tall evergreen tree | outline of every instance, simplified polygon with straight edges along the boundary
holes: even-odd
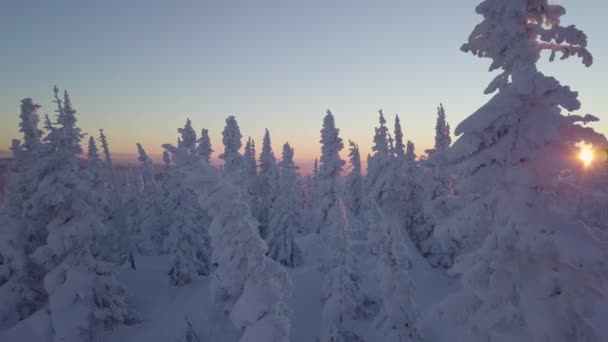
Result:
[[[414,300],[414,288],[411,273],[412,265],[406,252],[406,247],[400,228],[394,224],[388,224],[380,209],[376,203],[370,203],[370,233],[375,244],[372,249],[376,251],[376,272],[382,298],[382,315],[387,318],[385,329],[387,333],[385,340],[390,341],[421,341],[420,337],[415,327],[416,320],[418,315]]]
[[[103,180],[101,172],[101,161],[95,141],[94,137],[90,136],[88,141],[87,164],[87,169],[91,177],[94,189],[101,190],[103,189]]]
[[[138,160],[140,161],[141,187],[141,194],[136,183],[133,188],[138,194],[136,211],[131,219],[131,229],[134,233],[138,242],[138,250],[149,255],[157,255],[161,253],[163,248],[163,242],[169,233],[166,230],[167,221],[167,216],[164,211],[163,204],[164,199],[160,185],[156,179],[155,174],[154,165],[141,144],[137,143],[138,155]]]
[[[245,146],[245,150],[243,156],[243,176],[246,186],[247,192],[250,198],[250,202],[252,206],[252,212],[255,217],[258,217],[258,205],[257,201],[258,189],[258,177],[255,145],[254,141],[250,136]]]
[[[191,120],[188,118],[184,127],[182,128],[178,128],[178,133],[181,134],[181,145],[178,145],[178,147],[182,147],[189,150],[193,151],[195,149],[197,141],[196,131],[192,127]]]
[[[364,204],[363,202],[365,197],[360,153],[358,145],[349,140],[349,158],[350,170],[346,178],[345,187],[345,203],[348,209],[350,226],[352,233],[358,237],[363,237],[365,234]]]
[[[172,284],[176,286],[182,286],[189,283],[197,276],[210,274],[210,250],[208,230],[210,219],[207,212],[201,208],[196,191],[185,180],[189,175],[192,169],[198,166],[203,157],[193,152],[192,138],[190,135],[193,131],[189,119],[184,128],[177,130],[182,134],[181,146],[176,147],[169,144],[162,145],[171,156],[172,164],[167,173],[167,180],[166,185],[167,195],[165,207],[168,215],[168,236],[165,242],[165,248],[171,256],[171,267],[169,274]]]
[[[300,211],[298,197],[300,192],[297,172],[298,168],[293,160],[294,156],[294,149],[286,142],[283,147],[282,159],[279,163],[280,172],[278,185],[278,193],[275,205],[271,208],[270,223],[271,229],[268,240],[269,256],[283,265],[290,267],[294,267],[299,263],[301,256],[299,249],[296,244],[295,239],[296,234],[300,225]]]
[[[270,227],[270,214],[275,203],[278,193],[279,170],[271,145],[270,135],[268,129],[266,129],[263,141],[262,150],[259,161],[260,161],[259,181],[257,190],[259,203],[258,208],[258,217],[260,224],[260,234],[264,240],[266,239],[270,233],[270,229],[274,229],[276,227]]]
[[[386,120],[381,109],[379,111],[379,127],[375,127],[375,132],[372,149],[374,153],[368,160],[368,171],[366,179],[367,192],[373,199],[377,201],[382,209],[388,203],[391,189],[391,180],[393,175],[391,155],[391,150],[389,147],[389,134],[386,125]]]
[[[321,342],[340,341],[345,341],[356,336],[344,326],[344,320],[353,315],[358,303],[358,293],[352,277],[351,266],[351,260],[348,241],[345,206],[341,198],[341,192],[339,180],[345,163],[341,158],[339,154],[344,147],[343,141],[339,136],[339,131],[336,127],[333,114],[328,110],[324,120],[321,135],[322,152],[319,171],[320,211],[320,232],[324,245],[322,268],[325,274],[322,285],[322,300],[323,306],[322,315]]]
[[[200,138],[198,141],[197,149],[202,158],[208,163],[210,163],[211,154],[215,151],[212,148],[208,129],[202,129]]]
[[[57,87],[54,88],[58,110],[56,134],[47,141],[50,145],[48,159],[43,162],[52,164],[32,199],[37,204],[34,211],[47,231],[46,242],[33,253],[32,258],[47,271],[44,281],[44,287],[49,299],[49,308],[54,341],[74,341],[88,339],[99,334],[101,330],[116,324],[129,323],[134,317],[125,300],[125,291],[117,281],[109,265],[95,257],[92,243],[108,231],[106,224],[104,209],[100,204],[98,196],[92,189],[92,184],[83,178],[78,166],[78,156],[81,152],[80,143],[83,135],[76,125],[75,111],[72,106],[68,93],[64,93],[63,102],[59,99]]]
[[[406,147],[404,143],[403,136],[404,138],[403,133],[399,116],[397,114],[395,117],[394,131],[395,141],[395,156],[399,159],[404,159],[405,157]]]
[[[13,140],[11,145],[14,161],[9,170],[5,208],[0,209],[0,325],[11,325],[27,317],[46,304],[47,299],[42,280],[44,270],[30,259],[31,253],[45,243],[47,233],[40,218],[35,216],[36,204],[33,198],[48,167],[40,161],[48,159],[47,148],[41,141],[41,133],[38,127],[38,115],[37,111],[40,107],[27,97],[21,101],[20,128],[24,142]]]
[[[450,339],[473,341],[603,341],[605,330],[593,317],[594,308],[608,305],[606,262],[608,256],[605,246],[571,209],[571,195],[567,199],[560,193],[557,178],[561,170],[572,168],[576,141],[584,141],[601,148],[608,146],[608,142],[604,136],[575,123],[598,120],[592,116],[562,115],[562,108],[570,112],[580,108],[577,93],[562,85],[554,78],[545,76],[536,67],[542,51],[549,51],[551,61],[558,52],[565,58],[578,55],[588,67],[592,61],[585,34],[574,26],[562,27],[559,22],[566,9],[545,0],[516,0],[504,1],[486,0],[477,6],[476,11],[483,16],[483,22],[476,26],[462,50],[492,60],[491,70],[502,70],[486,90],[487,94],[498,91],[490,101],[458,125],[454,133],[461,136],[448,151],[447,159],[460,177],[457,194],[463,206],[437,225],[435,231],[448,239],[457,239],[462,250],[451,270],[461,280],[463,291],[446,299],[438,310],[448,309],[441,316],[458,328],[450,332]],[[573,189],[577,196],[586,196]]]
[[[340,152],[344,147],[343,141],[339,136],[339,129],[336,128],[333,114],[328,110],[323,122],[323,127],[321,131],[321,148],[322,154],[320,160],[320,165],[318,173],[319,224],[318,231],[330,229],[332,222],[329,215],[332,209],[338,206],[341,191],[339,181],[345,162],[340,156]]]
[[[229,116],[226,120],[226,125],[222,133],[224,148],[224,152],[218,157],[224,161],[224,168],[227,174],[231,175],[231,177],[238,177],[240,172],[242,156],[239,151],[242,146],[241,140],[242,136],[237,122],[234,116]]]

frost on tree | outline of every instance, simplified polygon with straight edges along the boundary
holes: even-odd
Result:
[[[365,197],[364,192],[364,186],[360,153],[358,145],[351,141],[349,141],[349,172],[346,177],[345,186],[345,204],[348,209],[349,220],[351,229],[351,236],[356,237],[360,239],[364,239],[365,233],[365,207],[363,202]]]
[[[437,116],[435,130],[435,139],[434,148],[425,151],[429,157],[436,153],[446,151],[450,147],[451,143],[451,135],[449,123],[447,123],[446,118],[445,109],[441,103],[437,110]]]
[[[5,207],[0,209],[0,326],[12,325],[18,321],[26,318],[44,305],[47,299],[42,285],[43,270],[29,259],[30,254],[37,248],[43,244],[46,237],[46,231],[32,215],[34,203],[30,200],[36,191],[42,175],[46,172],[46,168],[38,163],[39,159],[44,155],[41,138],[42,134],[38,127],[39,118],[37,111],[40,106],[35,104],[30,98],[21,100],[20,131],[23,135],[23,141],[13,140],[11,148],[14,160],[8,172],[8,181]]]
[[[552,61],[557,54],[564,58],[579,56],[587,67],[592,63],[585,34],[574,26],[560,27],[560,17],[566,12],[562,6],[548,4],[547,0],[485,0],[475,10],[485,18],[474,30],[462,50],[492,60],[491,70],[501,69],[501,73],[486,89],[486,93],[498,92],[490,101],[458,125],[454,133],[460,136],[448,152],[447,159],[461,177],[456,191],[464,202],[463,208],[437,226],[435,231],[445,238],[458,240],[463,251],[450,271],[460,277],[463,291],[447,298],[441,310],[450,323],[459,327],[449,338],[471,341],[604,341],[600,319],[595,318],[595,308],[606,306],[607,254],[605,233],[585,225],[571,207],[573,200],[560,194],[559,172],[573,167],[576,142],[585,141],[603,149],[608,145],[604,136],[578,124],[585,118],[577,115],[563,116],[562,111],[574,111],[580,107],[576,92],[538,71],[536,65],[542,51],[548,50]]]
[[[259,216],[258,189],[258,174],[256,156],[255,143],[253,139],[249,137],[245,146],[243,157],[243,179],[245,183],[246,190],[249,197],[249,202],[252,207],[252,212],[255,218]]]
[[[117,282],[110,265],[95,258],[92,242],[106,234],[110,228],[105,224],[105,214],[90,181],[84,177],[79,169],[77,156],[81,153],[80,142],[83,136],[76,124],[75,111],[72,106],[69,96],[65,91],[62,102],[55,87],[55,100],[58,106],[57,125],[53,134],[46,139],[48,148],[46,157],[38,163],[45,163],[48,168],[31,200],[34,205],[33,215],[40,218],[40,222],[46,231],[46,242],[32,253],[32,260],[45,269],[44,288],[48,296],[48,307],[53,328],[53,341],[77,341],[90,339],[117,324],[130,323],[135,316],[127,306],[125,300],[126,295],[121,285]]]
[[[91,136],[88,141],[87,160],[87,169],[90,176],[93,184],[93,188],[99,191],[103,190],[103,181],[101,173],[101,161],[95,141],[94,137]]]
[[[330,227],[332,223],[330,215],[331,210],[338,205],[341,191],[339,181],[345,161],[341,159],[339,152],[344,148],[343,140],[339,137],[339,129],[336,128],[333,114],[328,110],[323,122],[323,127],[321,131],[321,136],[322,154],[320,160],[320,165],[317,177],[318,203],[317,213],[318,221],[318,231],[320,232]]]
[[[257,194],[258,200],[258,219],[260,223],[259,233],[263,239],[267,239],[271,230],[276,228],[270,226],[270,216],[276,201],[278,193],[279,171],[275,156],[272,150],[269,131],[266,129],[263,141],[262,151],[260,155],[260,168],[258,180]]]
[[[134,270],[135,264],[129,231],[129,214],[126,207],[123,203],[122,182],[118,174],[115,173],[107,136],[105,134],[103,129],[99,129],[99,139],[103,152],[104,157],[103,164],[104,173],[103,173],[107,191],[106,190],[107,203],[105,206],[108,225],[112,227],[110,232],[97,242],[99,246],[97,248],[102,254],[103,259],[115,263],[122,264],[128,261]]]
[[[370,209],[369,216],[371,241],[375,245],[371,248],[376,251],[376,274],[381,294],[383,308],[380,321],[383,322],[382,326],[386,332],[385,341],[421,341],[415,326],[418,315],[414,300],[415,296],[413,282],[411,276],[412,265],[406,252],[406,245],[400,228],[394,224],[388,224],[378,205],[373,202],[369,205]]]
[[[222,139],[224,146],[224,152],[218,157],[224,161],[224,165],[223,167],[227,174],[235,180],[240,176],[241,161],[242,157],[239,151],[242,146],[241,140],[242,136],[237,122],[234,116],[229,116],[226,120],[226,125],[222,133],[223,139]]]
[[[138,250],[145,255],[158,255],[162,253],[163,249],[163,243],[167,235],[166,227],[167,223],[166,213],[162,203],[164,199],[163,193],[160,185],[156,179],[156,173],[152,161],[147,154],[141,144],[137,143],[138,157],[140,164],[141,179],[131,179],[130,184],[130,193],[136,197],[134,202],[135,208],[129,210],[131,221],[131,230],[137,243]]]
[[[268,256],[285,266],[293,268],[301,262],[301,253],[295,241],[296,234],[300,225],[300,211],[298,197],[300,193],[298,177],[297,171],[298,169],[294,162],[294,149],[286,142],[283,147],[282,159],[278,164],[280,171],[278,182],[278,193],[276,201],[270,213],[270,227],[273,228],[269,231],[268,244]]]
[[[207,163],[195,158],[180,161],[185,155],[179,153],[179,149],[166,145],[175,164],[170,166],[171,170],[183,164],[178,179],[194,191],[201,209],[209,213],[210,222],[209,231],[213,247],[211,259],[215,266],[211,279],[211,294],[217,306],[228,314],[234,324],[242,333],[239,341],[244,342],[266,341],[273,342],[289,342],[290,324],[286,299],[290,295],[291,285],[287,273],[280,265],[266,256],[267,248],[258,233],[257,221],[252,217],[250,208],[241,191],[230,180],[223,177]]]
[[[209,133],[208,129],[202,129],[200,138],[199,138],[197,146],[197,150],[203,159],[204,160],[208,163],[210,163],[211,159],[211,155],[214,151],[211,144]]]
[[[164,207],[168,210],[168,236],[165,241],[165,249],[171,256],[171,267],[169,274],[172,284],[178,286],[182,286],[189,283],[197,276],[210,274],[210,259],[208,227],[210,220],[207,212],[200,207],[196,190],[187,181],[189,173],[198,166],[203,159],[195,150],[196,136],[189,119],[184,127],[178,130],[181,135],[181,143],[178,147],[168,144],[162,145],[171,156],[172,164],[167,173],[167,196]]]
[[[349,249],[345,205],[342,200],[339,180],[345,163],[339,155],[344,146],[342,140],[339,136],[339,129],[336,128],[333,114],[328,110],[324,120],[321,132],[322,155],[318,176],[320,196],[320,234],[324,243],[322,263],[321,269],[324,274],[322,286],[322,300],[323,306],[320,338],[322,342],[355,340],[357,336],[345,326],[345,321],[353,317],[360,301],[360,295],[352,277],[351,266],[352,260]]]
[[[375,128],[372,150],[375,153],[368,159],[367,189],[369,196],[378,202],[382,209],[388,204],[391,190],[391,179],[393,174],[392,169],[392,151],[389,144],[389,133],[386,124],[386,120],[381,109],[379,112],[379,127]]]

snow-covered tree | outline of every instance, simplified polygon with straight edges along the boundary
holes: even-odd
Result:
[[[295,236],[300,225],[300,211],[298,197],[300,193],[297,170],[298,168],[294,162],[294,149],[286,142],[283,147],[282,158],[278,165],[280,170],[278,185],[278,194],[275,203],[271,209],[269,226],[273,228],[269,231],[268,244],[269,249],[268,254],[271,258],[288,267],[294,267],[300,262],[301,254],[295,240]]]
[[[108,141],[103,129],[99,129],[99,141],[101,144],[104,155],[104,165],[108,171],[108,172],[112,173],[113,171],[113,165],[110,151]]]
[[[182,135],[182,145],[178,147],[168,144],[163,145],[166,151],[170,153],[173,164],[168,168],[166,185],[167,195],[165,206],[168,225],[168,236],[165,242],[165,248],[171,256],[171,267],[169,274],[173,285],[180,286],[190,283],[196,276],[210,274],[210,251],[208,230],[209,220],[208,213],[200,207],[196,190],[192,188],[190,184],[185,181],[191,169],[200,163],[203,159],[192,150],[194,146],[190,145],[193,137],[189,137],[189,119],[184,129],[178,130]]]
[[[210,163],[211,154],[214,152],[211,143],[208,129],[202,129],[200,139],[199,137],[197,148],[198,153],[200,154],[203,159],[204,160],[208,163]]]
[[[339,131],[336,127],[333,114],[328,110],[323,122],[323,127],[321,131],[321,148],[322,152],[318,175],[319,187],[320,233],[324,246],[321,269],[324,273],[322,288],[322,299],[323,307],[320,340],[324,342],[337,341],[348,341],[356,336],[343,324],[345,320],[353,317],[359,301],[358,291],[352,277],[351,266],[352,260],[349,249],[345,205],[341,198],[341,189],[339,181],[345,161],[341,159],[339,152],[344,148],[343,140],[339,137]]]
[[[195,130],[192,127],[191,120],[188,118],[184,127],[178,129],[178,132],[181,136],[181,144],[177,146],[193,151],[196,148],[197,138]]]
[[[398,159],[404,159],[405,157],[406,150],[406,146],[404,143],[404,137],[399,116],[397,114],[395,118],[394,128],[395,144],[394,148],[395,156]]]
[[[446,120],[445,109],[441,103],[437,110],[437,116],[435,130],[435,141],[434,148],[426,151],[429,156],[439,152],[444,152],[450,147],[451,141],[450,127]]]
[[[389,134],[386,125],[386,120],[383,114],[382,109],[379,112],[379,127],[375,127],[375,132],[372,149],[374,153],[368,160],[368,170],[366,178],[366,185],[368,194],[377,201],[382,209],[387,204],[390,190],[390,182],[393,175],[391,153],[389,146]]]
[[[242,146],[241,140],[242,136],[237,122],[234,116],[229,116],[226,120],[226,125],[222,133],[224,148],[224,152],[218,157],[224,161],[224,168],[227,174],[233,177],[238,177],[240,172],[242,156],[239,151]]]
[[[370,206],[370,234],[375,245],[372,249],[376,251],[376,274],[382,297],[382,314],[387,335],[384,340],[397,342],[406,341],[421,341],[415,325],[418,316],[414,301],[415,296],[411,273],[412,265],[406,252],[406,247],[400,227],[394,224],[389,224],[377,204],[372,202]]]
[[[95,141],[94,137],[90,136],[88,141],[87,162],[87,169],[91,177],[94,189],[102,190],[103,186],[103,180],[101,172],[101,161]]]
[[[253,139],[250,136],[245,146],[243,157],[243,179],[245,183],[247,192],[248,193],[254,217],[258,217],[258,204],[258,176],[256,156],[255,143]]]
[[[359,216],[362,212],[363,200],[364,196],[363,189],[363,181],[361,160],[359,148],[353,141],[349,141],[349,158],[350,170],[347,176],[346,183],[347,204],[349,209],[355,216]]]
[[[272,149],[270,137],[268,129],[266,129],[263,141],[262,150],[259,161],[260,163],[260,168],[258,180],[257,194],[258,200],[258,217],[260,224],[260,235],[264,240],[270,235],[270,230],[276,227],[270,227],[270,214],[275,203],[278,193],[279,169]]]
[[[108,222],[107,223],[112,229],[100,239],[96,241],[97,245],[96,250],[102,254],[101,258],[107,261],[119,264],[129,261],[131,268],[135,269],[135,263],[131,238],[129,231],[129,214],[126,207],[123,205],[122,182],[118,174],[115,173],[111,154],[108,139],[103,129],[100,129],[99,140],[103,150],[104,158],[103,164],[105,171],[105,182],[108,189],[107,194],[107,201],[104,205]]]
[[[186,155],[179,154],[179,149],[165,145],[171,153],[175,165],[171,165],[170,170],[182,165],[178,179],[190,189],[195,192],[202,210],[209,213],[211,221],[209,228],[212,244],[212,260],[216,266],[211,277],[211,293],[215,303],[228,314],[234,324],[242,333],[239,342],[267,341],[272,342],[289,342],[290,323],[286,300],[292,288],[287,274],[280,265],[266,256],[267,248],[258,233],[257,221],[252,217],[250,208],[241,191],[230,180],[223,177],[207,163],[195,158],[188,158],[186,162],[179,160]]]
[[[476,7],[477,12],[485,18],[475,29],[462,49],[478,56],[492,59],[491,70],[501,69],[502,73],[487,87],[486,93],[498,92],[490,101],[458,125],[454,133],[460,136],[448,151],[447,160],[460,176],[455,193],[462,198],[462,208],[435,226],[435,235],[458,241],[463,251],[450,271],[459,276],[463,291],[448,297],[437,310],[455,327],[448,338],[471,341],[601,341],[606,337],[596,309],[607,305],[606,285],[608,281],[607,251],[601,237],[604,233],[585,225],[571,206],[571,199],[560,194],[560,171],[573,168],[574,143],[583,140],[600,148],[608,146],[605,137],[576,123],[597,120],[594,116],[562,115],[562,109],[573,111],[580,107],[576,92],[538,71],[536,64],[543,50],[549,50],[551,60],[560,52],[563,57],[580,56],[586,66],[593,60],[587,49],[586,35],[574,26],[562,27],[559,18],[566,12],[563,7],[549,4],[547,0],[486,0]]]
[[[161,253],[163,248],[163,242],[167,235],[166,226],[167,221],[163,204],[163,196],[161,188],[155,176],[155,172],[153,164],[141,144],[137,143],[138,155],[138,160],[140,161],[141,185],[141,193],[137,183],[133,184],[131,190],[137,193],[137,207],[131,215],[131,229],[136,235],[138,249],[145,254],[157,255]],[[137,182],[137,179],[129,181],[130,183]]]
[[[361,237],[365,236],[364,229],[365,224],[364,215],[365,217],[364,208],[364,185],[363,181],[361,160],[359,148],[353,141],[349,141],[349,167],[350,169],[345,182],[345,203],[348,209],[350,227],[354,235]]]
[[[33,212],[47,232],[45,244],[36,249],[32,255],[32,259],[46,270],[47,274],[44,278],[44,288],[47,294],[54,341],[78,341],[92,339],[105,329],[117,324],[128,323],[135,317],[126,305],[124,288],[117,282],[110,266],[94,257],[92,242],[106,234],[109,229],[105,222],[105,212],[99,201],[99,194],[92,189],[92,184],[79,172],[78,157],[81,153],[80,142],[83,135],[76,125],[75,111],[72,106],[68,93],[64,92],[63,101],[58,97],[58,89],[55,87],[55,98],[58,108],[57,125],[55,133],[48,141],[48,158],[40,162],[49,164],[48,172],[43,177],[31,200],[35,204]]]
[[[353,261],[349,248],[348,228],[346,220],[346,214],[342,202],[330,207],[326,216],[332,224],[323,228],[322,235],[324,251],[322,265],[322,270],[324,274],[322,285],[321,299],[323,304],[320,342],[336,342],[359,341],[359,337],[346,325],[346,321],[355,317],[355,313],[361,300],[361,296],[353,278],[353,273],[351,267]]]
[[[341,192],[339,181],[345,162],[340,156],[340,152],[344,147],[343,141],[339,136],[339,130],[335,125],[334,115],[328,110],[323,122],[323,127],[321,131],[321,146],[322,154],[320,160],[320,167],[317,175],[318,181],[318,232],[330,229],[333,223],[330,216],[331,209],[339,205],[340,194]]]

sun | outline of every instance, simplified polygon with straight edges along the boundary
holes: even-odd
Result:
[[[594,152],[592,146],[593,145],[582,143],[581,143],[579,147],[580,149],[579,154],[579,158],[583,164],[584,167],[589,167],[592,163],[594,159]]]

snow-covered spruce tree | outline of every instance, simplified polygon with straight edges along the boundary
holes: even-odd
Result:
[[[370,233],[373,237],[374,244],[373,249],[377,251],[376,264],[376,273],[382,297],[382,315],[378,320],[386,331],[385,341],[421,341],[415,326],[416,320],[418,316],[414,301],[414,287],[410,273],[412,266],[406,251],[406,247],[400,227],[393,224],[388,224],[377,203],[371,202],[369,211]]]
[[[402,193],[404,202],[404,206],[402,210],[407,234],[418,250],[423,256],[428,257],[431,252],[432,247],[429,240],[432,235],[434,223],[431,218],[425,217],[424,197],[425,190],[423,185],[430,186],[424,182],[427,180],[425,173],[417,164],[415,150],[415,144],[408,140],[405,155],[405,167],[403,172],[404,180]]]
[[[287,272],[277,263],[266,256],[267,248],[258,233],[258,225],[256,219],[252,217],[250,208],[243,196],[242,190],[236,187],[230,180],[223,177],[207,163],[199,159],[187,159],[187,163],[179,160],[186,155],[179,153],[178,149],[167,146],[171,152],[175,165],[171,165],[170,171],[180,165],[180,181],[195,192],[203,211],[208,212],[211,220],[209,231],[212,242],[212,259],[216,267],[211,277],[211,294],[216,304],[229,315],[236,327],[242,331],[240,342],[254,342],[258,341],[281,342],[289,341],[290,324],[286,300],[290,293],[291,287]]]
[[[106,171],[110,180],[109,182],[112,183],[113,181],[112,176],[113,178],[113,164],[109,147],[109,144],[106,136],[103,129],[99,129],[99,139],[98,137],[100,144],[101,144],[104,155],[104,166],[106,169]],[[113,184],[109,184],[110,188]]]
[[[30,200],[37,189],[40,179],[46,171],[46,167],[40,164],[40,160],[45,156],[41,139],[42,132],[38,129],[38,116],[37,111],[40,106],[33,103],[30,98],[21,100],[20,130],[23,134],[23,143],[17,140],[13,140],[11,148],[13,153],[14,161],[8,172],[8,179],[5,208],[0,208],[0,327],[10,326],[27,317],[45,305],[47,298],[43,288],[42,278],[44,274],[42,269],[30,260],[29,255],[37,248],[43,244],[46,237],[46,231],[32,215],[34,203]]]
[[[283,147],[282,158],[278,165],[280,170],[278,185],[278,194],[275,202],[270,212],[270,217],[269,226],[273,228],[269,231],[268,242],[268,256],[285,266],[293,268],[300,263],[301,253],[295,241],[295,237],[301,223],[299,202],[298,197],[300,193],[300,189],[297,172],[298,168],[294,162],[294,149],[286,142]]]
[[[364,185],[363,181],[361,160],[359,148],[353,141],[349,141],[349,160],[350,170],[346,178],[345,187],[345,203],[348,209],[349,220],[351,232],[351,236],[355,236],[362,239],[365,235],[365,226],[366,224],[364,219],[365,215],[364,194]]]
[[[474,30],[461,50],[492,59],[491,70],[501,69],[502,73],[487,87],[486,93],[498,92],[490,101],[462,122],[454,132],[460,136],[448,152],[448,160],[461,175],[456,193],[466,197],[465,207],[438,225],[435,230],[460,241],[465,250],[450,271],[461,279],[463,291],[449,297],[437,309],[441,317],[460,329],[451,329],[450,339],[473,341],[603,341],[607,338],[605,328],[595,309],[606,306],[608,277],[606,237],[577,218],[570,199],[560,194],[559,172],[573,167],[574,143],[582,140],[604,149],[608,144],[605,137],[576,123],[596,119],[592,116],[562,115],[562,110],[573,111],[580,107],[576,92],[538,71],[536,64],[544,50],[549,51],[551,60],[560,52],[562,57],[579,56],[585,65],[590,66],[593,59],[586,49],[587,39],[585,34],[573,26],[560,27],[560,17],[566,12],[562,6],[548,4],[548,0],[486,0],[476,7],[477,12],[485,18]]]
[[[263,239],[267,239],[271,230],[276,228],[270,226],[270,214],[275,203],[278,193],[279,169],[274,154],[272,150],[270,136],[267,128],[263,140],[262,151],[260,155],[260,168],[258,180],[257,194],[258,200],[258,219],[260,223],[260,234]]]
[[[209,133],[208,129],[202,129],[201,131],[201,135],[198,141],[197,148],[198,153],[200,154],[204,161],[208,163],[212,162],[211,161],[211,155],[214,151],[211,144]]]
[[[255,218],[259,216],[258,204],[258,177],[255,144],[253,139],[249,137],[244,149],[243,160],[243,178],[249,198],[249,202],[252,208],[252,212]]]
[[[323,122],[321,137],[322,152],[318,176],[319,185],[320,233],[324,246],[321,270],[325,273],[322,285],[322,299],[323,307],[320,340],[324,342],[353,341],[357,336],[344,325],[345,320],[353,317],[359,301],[359,295],[358,290],[353,280],[350,266],[352,261],[349,249],[345,205],[342,201],[339,181],[345,162],[339,154],[344,147],[343,141],[339,136],[339,131],[336,127],[333,114],[328,110]]]
[[[134,317],[125,302],[125,291],[117,281],[110,265],[94,258],[92,251],[92,242],[107,233],[110,228],[106,225],[104,208],[99,205],[99,195],[92,187],[92,183],[82,176],[78,163],[78,157],[82,152],[80,144],[83,135],[76,125],[75,111],[72,106],[68,93],[64,93],[62,102],[58,95],[58,90],[55,86],[55,98],[58,108],[56,133],[48,141],[48,158],[41,162],[49,163],[49,172],[44,175],[37,190],[33,195],[31,200],[35,207],[33,213],[47,222],[42,222],[47,232],[46,243],[33,253],[32,259],[48,272],[44,278],[44,287],[47,294],[54,341],[92,341],[104,330],[118,324],[129,323]]]
[[[177,129],[181,136],[181,140],[177,140],[182,144],[177,147],[182,147],[192,151],[194,151],[197,141],[196,131],[192,127],[191,120],[188,118],[184,127]]]
[[[89,137],[87,155],[87,170],[91,178],[91,182],[93,183],[93,188],[99,191],[103,190],[103,181],[101,171],[101,161],[95,141],[94,137]]]
[[[224,165],[223,167],[227,174],[235,182],[239,176],[240,178],[241,164],[242,156],[239,151],[242,146],[241,140],[242,136],[237,122],[234,116],[229,116],[226,120],[226,125],[222,133],[224,148],[224,152],[218,157],[224,161]]]
[[[397,219],[402,222],[406,220],[406,213],[403,209],[408,206],[407,199],[407,189],[408,183],[406,171],[407,166],[406,155],[406,146],[403,140],[403,132],[400,119],[396,114],[394,124],[394,130],[395,140],[394,147],[390,149],[392,151],[390,168],[387,172],[389,176],[385,198],[384,209],[385,213],[391,213],[392,219]],[[391,146],[389,138],[389,147]]]
[[[404,143],[404,137],[400,119],[398,115],[395,116],[394,131],[395,141],[394,152],[396,158],[399,159],[405,159],[406,147]]]
[[[439,152],[443,152],[447,150],[450,146],[451,142],[450,129],[449,125],[446,120],[445,110],[442,104],[437,108],[437,116],[435,130],[435,139],[434,148],[424,151],[430,156]]]
[[[388,139],[389,134],[386,125],[386,120],[383,114],[382,109],[379,112],[379,127],[375,127],[375,132],[372,149],[374,153],[368,161],[368,170],[366,178],[366,185],[369,196],[378,202],[383,209],[387,202],[390,190],[390,180],[393,175],[391,155]]]
[[[332,208],[338,206],[341,191],[339,182],[345,161],[341,159],[339,153],[344,147],[343,141],[339,136],[339,129],[336,128],[333,114],[328,110],[323,122],[323,127],[321,131],[321,141],[320,139],[322,154],[320,160],[320,167],[317,175],[318,181],[318,212],[319,224],[318,228],[319,232],[329,229],[333,223],[329,215]]]
[[[99,141],[102,147],[104,158],[103,164],[105,171],[105,182],[107,189],[107,203],[105,206],[108,224],[112,229],[97,241],[96,253],[99,253],[101,258],[112,263],[122,264],[128,261],[132,269],[136,268],[133,252],[134,249],[129,232],[129,214],[126,207],[123,203],[122,182],[119,175],[115,173],[107,136],[105,134],[103,129],[100,129]]]
[[[132,218],[132,231],[136,234],[136,238],[138,250],[144,254],[151,255],[157,255],[162,253],[163,246],[163,242],[167,235],[166,226],[167,222],[163,208],[163,195],[162,190],[155,176],[155,171],[152,161],[148,156],[141,144],[137,143],[138,159],[140,162],[140,169],[142,185],[141,193],[137,202],[138,207],[135,214]],[[138,192],[137,184],[130,189]]]
[[[210,254],[209,237],[207,229],[210,222],[207,212],[201,208],[196,192],[186,180],[191,169],[204,160],[195,152],[192,137],[188,134],[193,131],[187,120],[186,127],[177,131],[182,134],[181,146],[176,147],[169,144],[162,145],[170,155],[173,163],[168,170],[166,183],[167,195],[165,206],[168,225],[168,236],[165,242],[165,249],[171,256],[171,267],[169,274],[172,284],[176,286],[182,286],[189,283],[197,276],[210,274]]]

